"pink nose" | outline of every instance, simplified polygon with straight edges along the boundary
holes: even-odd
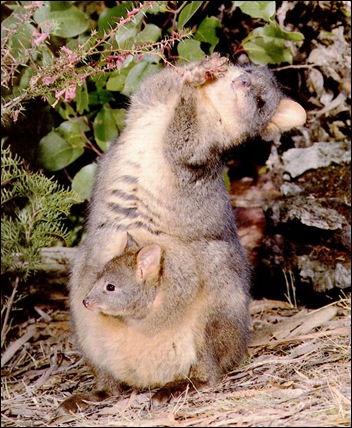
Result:
[[[87,298],[84,298],[82,302],[85,307],[89,310],[94,311],[98,311],[99,309],[97,305],[91,300]]]
[[[241,89],[246,87],[250,87],[251,83],[250,78],[247,74],[242,74],[240,75],[232,81],[233,88],[236,89]]]

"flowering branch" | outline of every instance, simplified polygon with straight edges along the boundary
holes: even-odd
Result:
[[[7,35],[2,41],[2,86],[9,90],[13,83],[15,76],[23,65],[35,71],[30,79],[27,87],[8,96],[2,104],[2,119],[11,118],[15,123],[21,110],[23,110],[22,103],[27,100],[38,96],[50,102],[53,108],[57,105],[59,101],[69,102],[76,98],[76,89],[84,83],[88,76],[93,76],[122,67],[125,60],[131,55],[138,61],[146,54],[157,56],[167,63],[164,53],[165,49],[173,46],[175,42],[190,37],[192,32],[178,32],[155,43],[136,45],[131,49],[112,48],[114,37],[119,29],[134,20],[137,14],[151,6],[155,2],[144,2],[134,9],[128,12],[126,17],[122,17],[117,24],[100,38],[94,29],[86,41],[73,50],[64,45],[49,64],[36,65],[33,61],[34,52],[41,53],[40,48],[47,43],[52,28],[44,27],[41,32],[33,26],[32,37],[30,41],[30,47],[23,46],[20,58],[14,58],[9,47],[12,37],[17,34],[23,24],[31,20],[36,9],[41,6],[43,2],[34,2],[26,6],[27,10],[21,15],[16,15],[17,25],[11,29],[7,29]],[[91,58],[99,58],[92,63]]]

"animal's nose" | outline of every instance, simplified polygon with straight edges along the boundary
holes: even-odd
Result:
[[[234,88],[238,89],[248,87],[252,84],[251,83],[249,75],[245,73],[244,73],[236,77],[232,82]]]

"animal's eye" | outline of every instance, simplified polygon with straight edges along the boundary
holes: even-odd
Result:
[[[257,103],[257,108],[260,109],[265,105],[265,101],[260,97],[258,97],[256,101]]]
[[[114,285],[110,283],[109,283],[105,285],[105,289],[108,291],[112,292],[115,291],[115,287],[116,289],[115,285]]]

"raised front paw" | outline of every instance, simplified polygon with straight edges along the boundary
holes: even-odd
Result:
[[[200,86],[207,82],[207,81],[211,81],[222,77],[227,70],[228,66],[228,59],[224,57],[221,57],[219,53],[215,53],[210,56],[208,56],[202,61],[196,65],[192,68],[186,69],[183,75],[184,81],[192,86]]]
[[[228,67],[229,60],[225,57],[221,57],[219,53],[216,52],[210,56],[208,56],[204,59],[200,65],[204,68],[207,80],[218,79],[216,78],[222,77],[225,72],[227,71]]]

